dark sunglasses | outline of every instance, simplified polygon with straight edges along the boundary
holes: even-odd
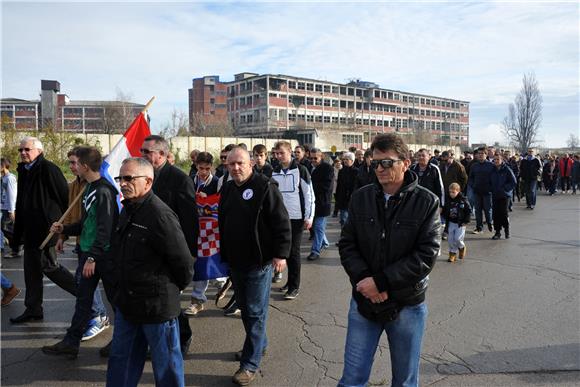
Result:
[[[140,148],[140,152],[145,155],[147,155],[151,153],[157,152],[157,150],[150,150],[142,148],[141,150]]]
[[[20,153],[24,151],[27,152],[29,152],[33,149],[31,148],[18,148],[18,152]]]
[[[398,159],[383,159],[381,160],[373,160],[371,161],[371,165],[373,169],[377,169],[379,165],[381,165],[383,169],[392,168],[395,163],[403,160]]]
[[[148,177],[143,175],[137,176],[126,175],[122,176],[118,176],[113,179],[118,183],[122,181],[125,182],[131,182],[135,179],[144,177],[146,178]]]

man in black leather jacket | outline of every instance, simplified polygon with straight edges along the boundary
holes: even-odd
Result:
[[[361,188],[353,194],[349,208],[349,217],[343,228],[339,248],[341,260],[353,287],[346,343],[344,372],[338,386],[364,385],[368,382],[374,355],[383,329],[389,338],[393,373],[392,386],[418,386],[418,374],[421,345],[427,312],[425,297],[429,274],[434,265],[440,246],[439,200],[434,194],[419,185],[416,174],[409,170],[410,161],[406,157],[408,150],[402,139],[394,134],[383,134],[376,136],[371,146],[373,161],[378,183]]]
[[[149,162],[140,158],[129,158],[123,162],[118,179],[124,197],[123,208],[111,244],[112,271],[115,275],[113,282],[114,304],[116,308],[115,326],[107,372],[107,386],[137,386],[143,370],[148,344],[151,351],[151,357],[156,385],[171,386],[184,386],[183,361],[179,339],[179,330],[177,318],[181,311],[180,302],[180,293],[191,281],[193,274],[193,261],[185,238],[176,215],[165,203],[152,192],[154,170]]]

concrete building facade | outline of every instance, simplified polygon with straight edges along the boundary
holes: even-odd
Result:
[[[3,124],[18,130],[40,130],[44,128],[51,127],[58,131],[67,131],[85,133],[122,133],[145,106],[140,104],[118,101],[90,101],[72,100],[65,94],[60,93],[60,82],[52,80],[41,80],[40,100],[27,100],[12,98],[4,98],[0,100],[0,113]]]
[[[335,145],[339,150],[353,146],[360,147],[371,140],[377,133],[396,132],[407,137],[409,142],[467,146],[469,142],[469,102],[459,100],[381,88],[375,83],[356,80],[345,84],[284,75],[242,73],[236,74],[233,81],[224,83],[227,88],[227,114],[237,136],[260,136],[280,138],[295,138],[301,143],[314,145],[328,151]]]

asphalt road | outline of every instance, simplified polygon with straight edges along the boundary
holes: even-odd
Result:
[[[429,314],[421,359],[421,386],[580,386],[580,196],[558,195],[550,198],[540,193],[535,211],[526,210],[524,203],[517,203],[512,214],[512,239],[492,242],[490,233],[467,235],[468,255],[465,261],[451,264],[446,261],[447,248],[446,244],[432,274],[428,296]],[[339,261],[337,249],[333,245],[320,260],[313,262],[303,260],[301,295],[294,301],[284,301],[275,284],[272,292],[268,327],[269,347],[260,375],[253,386],[335,386],[342,372],[350,287]],[[40,350],[41,346],[54,343],[62,337],[69,323],[74,305],[72,297],[45,279],[45,317],[44,322],[13,326],[7,320],[23,311],[23,293],[9,306],[1,309],[1,385],[6,386],[81,386],[104,385],[107,365],[97,352],[111,337],[112,329],[83,344],[78,359],[72,361],[46,356]],[[226,317],[213,304],[215,289],[210,287],[208,309],[190,320],[195,338],[186,360],[186,386],[227,386],[238,365],[233,359],[234,352],[241,349],[244,336],[240,318]],[[388,344],[384,336],[375,358],[371,381],[372,386],[390,385],[390,368]],[[23,287],[22,258],[2,261],[4,274]],[[337,218],[329,222],[328,236],[332,243],[339,237]],[[153,385],[151,365],[147,362],[141,385]],[[61,261],[73,271],[76,263],[69,248]],[[302,250],[304,258],[310,252],[306,233]],[[182,297],[182,306],[188,306],[189,290]]]

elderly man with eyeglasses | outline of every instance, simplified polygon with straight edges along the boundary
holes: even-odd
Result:
[[[152,165],[144,158],[130,158],[123,161],[117,180],[124,198],[122,211],[111,244],[111,258],[114,275],[115,327],[107,370],[107,386],[137,386],[142,373],[149,345],[155,382],[159,386],[184,386],[183,359],[180,346],[178,317],[181,313],[180,294],[190,283],[193,275],[193,262],[189,248],[175,212],[153,192],[154,172]]]
[[[394,134],[379,134],[373,141],[371,147],[377,182],[361,188],[353,193],[349,207],[349,216],[343,228],[339,248],[341,262],[352,284],[352,295],[350,306],[344,360],[344,370],[338,386],[365,386],[368,382],[375,353],[383,332],[387,333],[392,363],[392,386],[418,386],[421,344],[426,322],[427,310],[425,295],[428,285],[428,275],[434,266],[440,246],[439,200],[433,193],[418,184],[418,176],[409,169],[408,148],[401,138]]]
[[[59,235],[54,236],[41,251],[39,247],[47,236],[51,225],[59,219],[66,210],[68,205],[68,187],[67,182],[58,166],[48,160],[44,156],[42,143],[36,137],[25,137],[20,143],[18,150],[21,160],[17,167],[18,175],[16,209],[17,216],[15,220],[14,231],[14,236],[11,242],[13,250],[22,240],[24,244],[24,277],[26,288],[25,298],[24,302],[26,309],[20,316],[9,319],[14,324],[43,320],[43,276],[45,275],[60,287],[76,297],[77,292],[75,278],[68,270],[57,262],[55,246]]]

